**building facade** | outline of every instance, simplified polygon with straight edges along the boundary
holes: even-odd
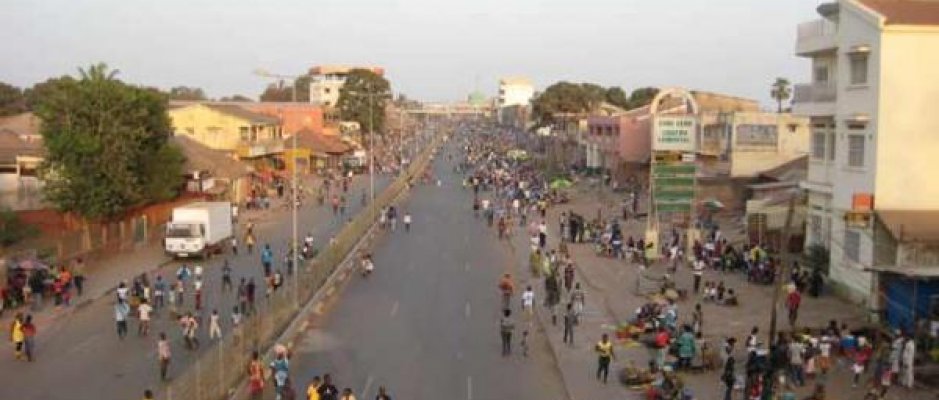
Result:
[[[198,103],[171,107],[169,113],[175,135],[183,135],[204,145],[210,149],[221,150],[232,153],[243,159],[264,157],[283,153],[283,130],[279,118],[246,110],[240,106],[228,104]]]
[[[763,172],[804,156],[808,154],[810,131],[808,117],[762,112],[704,112],[700,117],[700,136],[698,140],[698,154],[725,163],[728,175],[732,178],[754,177]]]
[[[380,76],[384,76],[384,69],[380,67],[370,66],[326,65],[312,67],[309,71],[311,77],[310,86],[310,103],[325,107],[334,107],[338,104],[340,90],[344,84],[350,71],[357,69],[362,69],[371,71]]]
[[[830,252],[830,278],[846,296],[876,308],[875,284],[870,269],[878,255],[874,243],[871,213],[874,209],[901,210],[920,210],[939,209],[939,185],[932,184],[932,172],[939,169],[939,135],[939,114],[926,111],[935,108],[939,86],[939,47],[939,1],[840,0],[818,6],[820,19],[800,24],[797,31],[796,54],[811,62],[811,82],[794,86],[793,112],[810,118],[811,129],[809,174],[802,186],[808,193],[809,216],[805,243],[825,246]]]
[[[500,79],[499,83],[498,102],[498,108],[513,106],[523,106],[528,107],[534,95],[534,87],[529,79],[522,77],[509,77]]]

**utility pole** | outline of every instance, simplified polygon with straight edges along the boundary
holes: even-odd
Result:
[[[771,351],[779,344],[776,342],[777,318],[777,306],[783,284],[787,284],[786,279],[788,275],[788,268],[792,261],[792,254],[789,249],[791,227],[794,215],[796,202],[798,194],[793,194],[789,200],[787,214],[782,237],[782,243],[780,251],[781,258],[778,281],[774,281],[774,287],[773,300],[771,304],[770,325],[768,336]],[[772,379],[772,367],[767,372],[767,379],[763,379],[766,385],[762,399],[771,399],[774,391],[775,379]]]
[[[373,114],[374,102],[373,93],[370,86],[368,87],[369,105],[369,151],[370,159],[369,166],[370,204],[374,201],[375,196],[374,185],[374,168],[375,158],[374,135],[374,127]]]

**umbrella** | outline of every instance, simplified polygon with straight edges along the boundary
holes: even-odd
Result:
[[[550,185],[551,190],[552,189],[563,189],[571,187],[572,185],[571,181],[561,178],[562,179],[557,179],[553,181]]]

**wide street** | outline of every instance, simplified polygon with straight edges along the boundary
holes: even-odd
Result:
[[[527,323],[517,318],[512,357],[500,357],[498,278],[511,267],[512,259],[508,246],[499,242],[481,219],[475,219],[471,210],[472,192],[463,189],[444,152],[439,152],[434,171],[442,179],[442,186],[418,185],[400,209],[412,211],[414,224],[409,234],[401,228],[381,236],[373,251],[377,271],[367,279],[355,274],[334,306],[321,318],[311,319],[310,327],[295,349],[290,371],[296,387],[301,394],[314,376],[330,373],[339,388],[351,387],[360,399],[373,399],[379,386],[385,386],[395,399],[565,399],[565,392],[544,335],[537,322]],[[518,348],[521,332],[529,328],[529,357],[524,357]]]
[[[155,316],[149,337],[137,337],[137,319],[131,319],[127,338],[120,341],[116,335],[113,309],[114,297],[112,293],[58,320],[50,326],[40,326],[37,338],[37,360],[32,363],[16,361],[11,357],[0,357],[0,399],[120,399],[138,398],[144,388],[160,389],[156,357],[156,342],[159,332],[165,331],[172,342],[173,358],[169,374],[170,380],[191,366],[197,352],[184,349],[179,326],[163,311]],[[236,289],[240,278],[254,278],[258,286],[258,303],[264,303],[264,280],[258,250],[249,256],[243,247],[236,257],[227,252],[224,257],[217,256],[206,262],[195,260],[173,262],[161,268],[159,274],[175,282],[175,272],[181,263],[193,265],[202,263],[205,269],[201,335],[201,352],[214,348],[208,337],[208,316],[213,308],[217,308],[222,318],[222,331],[225,335],[231,325],[229,317],[237,300],[235,292],[221,294],[221,266],[224,258],[228,258],[233,268],[233,278]],[[349,191],[349,206],[345,218],[334,217],[329,205],[317,206],[313,198],[308,198],[299,211],[299,240],[309,232],[313,232],[316,247],[320,248],[339,230],[344,220],[360,210],[360,194],[368,188],[368,175],[356,177]],[[291,211],[282,210],[266,214],[255,223],[259,246],[270,243],[275,255],[275,268],[285,272],[283,258],[291,237]],[[194,304],[192,284],[187,286],[184,310],[193,310]],[[376,192],[384,189],[390,181],[390,176],[380,174],[376,179]],[[149,265],[159,265],[163,260],[148,260]],[[291,280],[287,278],[284,290],[290,290]],[[239,240],[243,243],[243,233],[239,231]]]

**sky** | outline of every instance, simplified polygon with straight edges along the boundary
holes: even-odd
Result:
[[[820,0],[305,0],[0,0],[0,80],[23,88],[52,77],[76,73],[77,68],[101,61],[118,70],[123,81],[166,89],[180,85],[201,87],[212,97],[240,94],[255,98],[271,80],[252,75],[259,68],[280,74],[297,75],[318,64],[360,64],[384,66],[394,91],[422,101],[457,101],[476,89],[495,96],[500,76],[524,76],[531,79],[539,90],[557,81],[589,82],[631,90],[643,86],[676,86],[753,98],[770,108],[769,86],[776,77],[785,77],[796,83],[809,80],[809,62],[794,55],[796,24],[819,17],[814,11]]]

